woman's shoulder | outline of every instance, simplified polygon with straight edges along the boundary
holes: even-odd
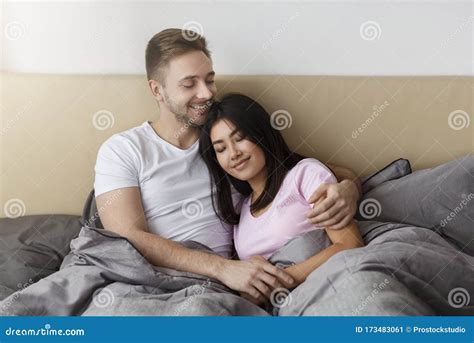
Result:
[[[304,194],[306,196],[316,190],[321,183],[337,183],[337,179],[330,169],[325,164],[314,158],[305,158],[300,161],[292,168],[290,178],[293,182],[294,185],[300,194]]]
[[[301,160],[290,170],[290,173],[297,174],[303,173],[307,171],[313,172],[328,173],[332,174],[332,172],[325,164],[314,158],[305,158]]]

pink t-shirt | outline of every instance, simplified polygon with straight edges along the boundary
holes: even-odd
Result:
[[[306,216],[312,205],[308,203],[309,198],[321,184],[336,183],[337,179],[328,168],[316,159],[307,158],[300,161],[288,172],[275,198],[269,208],[258,217],[254,217],[250,211],[251,197],[246,198],[242,205],[239,224],[234,226],[234,241],[236,250],[241,260],[245,260],[255,255],[260,255],[267,258],[284,245],[292,238],[304,232],[320,228],[308,221]]]

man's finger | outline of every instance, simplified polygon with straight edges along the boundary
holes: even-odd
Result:
[[[323,184],[318,187],[318,188],[311,196],[308,201],[309,203],[313,203],[315,202],[322,197],[325,196],[327,189],[328,185],[327,184]]]
[[[314,217],[310,217],[308,212],[308,220],[314,224],[329,221],[335,218],[341,212],[335,205],[319,215]]]
[[[316,205],[309,212],[308,210],[307,217],[309,219],[315,219],[319,216],[325,213],[329,208],[333,207],[337,200],[333,199],[327,198],[325,200],[320,203]]]
[[[347,214],[343,212],[339,213],[335,216],[329,219],[318,224],[319,225],[326,228],[332,228],[337,229],[341,228],[345,226],[341,226],[342,222],[347,216]]]
[[[350,224],[350,223],[353,219],[353,215],[349,214],[350,215],[346,215],[340,222],[333,225],[328,225],[328,228],[336,230],[341,229],[345,227]]]
[[[281,269],[274,266],[269,263],[263,266],[265,271],[268,273],[289,284],[293,284],[294,280],[289,274],[285,272]]]
[[[273,289],[279,288],[283,288],[283,286],[276,277],[273,276],[267,273],[263,273],[261,277],[261,280],[267,284],[267,285]]]
[[[265,296],[267,298],[269,298],[272,290],[263,282],[260,280],[256,280],[253,284],[255,288],[257,288],[259,292]]]

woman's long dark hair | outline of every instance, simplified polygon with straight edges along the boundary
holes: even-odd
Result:
[[[210,132],[213,126],[220,120],[228,120],[240,131],[244,138],[250,140],[262,149],[264,153],[267,172],[267,178],[264,190],[251,206],[252,213],[265,208],[274,200],[288,171],[294,167],[304,157],[291,151],[279,131],[272,127],[270,115],[266,111],[259,103],[247,96],[240,94],[232,93],[224,96],[220,101],[213,104],[202,128],[199,145],[199,151],[210,172],[211,178],[212,202],[214,210],[220,219],[230,224],[238,224],[239,216],[234,207],[231,194],[231,183],[245,198],[251,194],[252,190],[248,182],[239,180],[226,173],[219,164],[210,137]],[[214,191],[212,183],[216,186]]]

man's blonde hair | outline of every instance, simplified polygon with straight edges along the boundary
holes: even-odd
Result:
[[[164,79],[163,70],[173,58],[180,56],[188,52],[195,51],[202,51],[206,56],[210,58],[210,52],[207,48],[207,43],[204,37],[193,31],[174,28],[170,28],[162,31],[153,36],[148,43],[146,49],[146,70],[148,80],[156,80],[163,83]]]

